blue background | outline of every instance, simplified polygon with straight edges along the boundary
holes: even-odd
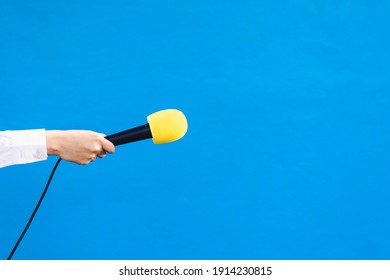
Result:
[[[56,129],[88,129],[110,134],[145,123],[147,115],[161,109],[177,108],[185,112],[189,122],[189,133],[180,141],[167,145],[153,145],[150,140],[119,147],[115,153],[86,167],[64,162],[60,165],[47,196],[30,229],[15,255],[15,259],[390,259],[390,253],[390,156],[390,52],[389,22],[390,6],[388,1],[349,1],[345,0],[295,1],[166,1],[28,1],[2,0],[0,4],[0,130],[37,128]],[[56,158],[43,162],[0,169],[0,257],[6,258],[36,204]]]

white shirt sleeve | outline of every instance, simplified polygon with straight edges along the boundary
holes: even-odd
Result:
[[[48,156],[47,154],[46,139],[46,133],[45,129],[36,129],[32,130],[1,131],[0,132],[0,168],[3,167],[15,164],[21,164],[34,162],[39,161],[46,160]]]

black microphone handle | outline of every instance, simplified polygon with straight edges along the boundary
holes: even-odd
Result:
[[[117,133],[104,137],[111,142],[116,146],[141,140],[152,138],[152,136],[149,124],[145,124],[134,128]]]

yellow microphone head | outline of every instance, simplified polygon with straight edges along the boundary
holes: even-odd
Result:
[[[162,144],[172,142],[177,140],[181,138],[186,134],[188,127],[187,121],[185,115],[181,111],[174,109],[168,109],[159,111],[152,114],[147,117],[153,139],[154,144]]]

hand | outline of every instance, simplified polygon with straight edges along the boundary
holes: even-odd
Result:
[[[73,162],[79,164],[85,165],[93,161],[98,157],[103,158],[106,156],[106,152],[111,153],[115,153],[115,147],[111,142],[104,138],[106,136],[100,133],[84,130],[72,130],[64,131],[56,130],[46,131],[47,151],[48,155],[56,155],[67,161]]]

